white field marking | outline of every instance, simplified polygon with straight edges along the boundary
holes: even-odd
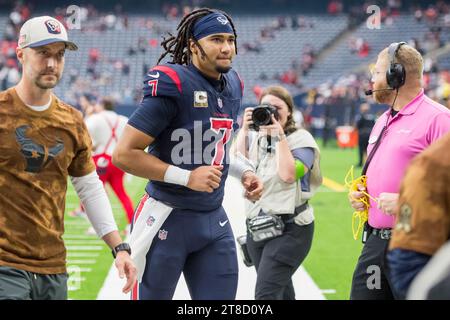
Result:
[[[68,259],[67,262],[67,264],[72,265],[81,265],[92,264],[96,264],[97,262],[97,260],[93,259],[80,259],[74,260]]]
[[[99,245],[106,244],[101,240],[93,240],[95,239],[89,240],[90,239],[84,240],[78,240],[80,239],[74,240],[69,239],[65,240],[66,245]]]
[[[323,289],[320,291],[324,294],[336,294],[336,290],[334,289]]]
[[[82,234],[82,232],[76,230],[81,229],[85,229],[89,228],[90,225],[88,224],[83,225],[81,224],[76,224],[74,225],[69,225],[71,226],[66,225],[66,227],[70,227],[71,229],[71,231],[78,232],[80,233],[78,234]]]
[[[79,218],[81,219],[73,220],[67,220],[63,223],[65,223],[65,225],[76,226],[81,225],[85,226],[89,226],[90,225],[89,221]]]
[[[64,240],[71,239],[77,239],[88,240],[93,239],[91,240],[96,240],[99,238],[96,236],[92,236],[84,234],[77,233],[79,234],[64,234],[63,237]]]
[[[67,250],[80,251],[99,251],[104,249],[104,247],[102,246],[66,246]]]
[[[70,276],[69,279],[69,281],[74,281],[81,282],[86,281],[86,278],[84,277],[74,277]]]
[[[229,177],[226,182],[225,198],[223,203],[233,230],[235,238],[241,235],[245,234],[245,203],[242,197],[243,191],[239,181],[236,179]],[[293,282],[296,294],[296,299],[303,300],[324,300],[325,298],[321,291],[302,266],[301,266],[293,276]],[[130,294],[123,294],[121,291],[126,281],[125,279],[120,279],[113,264],[97,297],[98,300],[130,300]],[[239,279],[236,300],[254,300],[254,291],[256,280],[256,273],[253,267],[249,268],[245,266],[238,251]],[[183,276],[181,276],[174,295],[174,300],[187,300],[191,299]]]
[[[91,258],[95,258],[99,256],[99,253],[85,252],[68,252],[67,256],[68,258],[81,257]]]

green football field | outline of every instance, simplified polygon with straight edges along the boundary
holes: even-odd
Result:
[[[346,192],[337,192],[323,185],[311,202],[316,210],[315,234],[311,250],[304,263],[304,267],[328,299],[348,299],[352,274],[359,254],[361,250],[361,241],[352,240],[351,221],[352,211],[348,205]],[[85,234],[90,224],[86,219],[78,217],[71,217],[66,214],[65,234],[64,238],[68,249],[69,293],[69,299],[95,299],[105,279],[113,261],[109,248],[95,236]],[[357,150],[342,150],[332,145],[322,149],[321,165],[323,176],[343,185],[345,176],[350,166],[356,163],[357,157]],[[134,178],[127,179],[127,190],[136,205],[143,193],[145,180]],[[125,215],[115,195],[108,189],[116,220],[120,230],[124,230],[126,223]],[[66,213],[72,210],[78,205],[77,195],[70,184],[66,204]]]

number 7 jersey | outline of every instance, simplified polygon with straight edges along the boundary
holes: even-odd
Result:
[[[149,181],[146,188],[147,193],[152,197],[173,207],[201,211],[211,211],[221,206],[224,193],[224,187],[229,165],[229,149],[233,132],[238,129],[237,116],[242,103],[243,83],[237,73],[233,69],[223,75],[221,81],[206,78],[193,64],[187,66],[174,64],[157,65],[147,73],[144,82],[143,99],[139,107],[130,118],[128,124],[150,136],[154,137],[155,141],[149,147],[149,153],[167,163],[184,169],[191,170],[203,165],[223,165],[222,177],[220,186],[211,193],[194,191],[182,186],[156,181]]]

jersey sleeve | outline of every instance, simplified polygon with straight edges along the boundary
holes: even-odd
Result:
[[[297,148],[292,150],[291,152],[294,158],[295,159],[300,161],[310,170],[312,169],[314,162],[315,157],[314,156],[314,149],[309,147],[304,147],[306,148]]]
[[[141,104],[129,119],[128,124],[142,132],[154,138],[156,138],[170,123],[177,113],[177,107],[175,102],[171,99],[163,97],[144,97]]]
[[[174,69],[167,66],[156,66],[148,72],[144,80],[143,95],[143,99],[140,105],[130,118],[128,124],[148,135],[155,138],[167,127],[177,114],[177,98],[182,92],[181,80],[178,74]]]
[[[159,65],[152,68],[147,74],[144,79],[144,83],[143,92],[144,97],[148,96],[155,97],[165,97],[174,98],[178,96],[183,93],[182,86],[182,79],[181,74],[177,71],[175,66],[171,67],[166,65]]]

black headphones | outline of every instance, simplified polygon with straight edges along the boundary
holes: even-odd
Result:
[[[390,65],[386,73],[386,78],[388,86],[393,89],[398,89],[405,84],[406,76],[406,72],[404,67],[402,64],[395,62],[396,57],[399,50],[401,46],[407,44],[404,42],[397,43],[393,43],[389,46],[388,53],[390,60]]]

